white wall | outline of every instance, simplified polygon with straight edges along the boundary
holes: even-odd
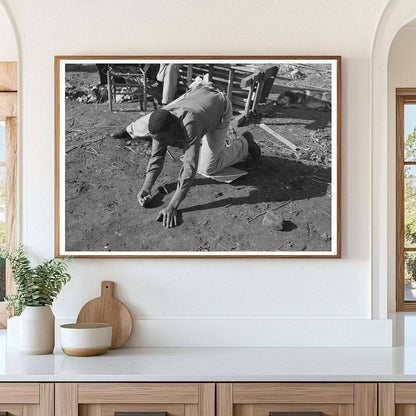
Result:
[[[14,33],[11,24],[10,20],[5,10],[0,4],[0,61],[18,61],[18,54],[16,41]]]
[[[73,279],[55,303],[54,311],[60,318],[72,320],[84,302],[99,294],[99,282],[107,278],[118,283],[117,296],[127,304],[137,320],[136,335],[130,345],[324,345],[388,345],[392,339],[389,321],[371,321],[370,192],[370,55],[373,34],[387,0],[315,0],[266,0],[262,1],[240,0],[202,2],[181,0],[161,2],[97,0],[39,0],[33,3],[22,0],[0,0],[10,8],[22,43],[21,87],[22,95],[21,203],[22,213],[21,238],[35,256],[53,257],[54,221],[54,117],[53,56],[65,54],[77,55],[228,54],[299,55],[341,55],[343,59],[342,196],[342,234],[343,258],[339,260],[294,260],[284,259],[262,260],[138,260],[73,259],[71,269]]]
[[[396,88],[402,88],[409,87],[416,88],[416,25],[412,26],[404,26],[396,35],[391,45],[388,63],[388,155],[387,163],[388,175],[388,210],[389,214],[388,233],[388,251],[389,255],[388,260],[388,302],[389,312],[395,312],[396,279],[395,244],[395,234],[396,230],[395,223],[396,219],[395,212],[395,195],[396,189],[395,185],[396,153]]]

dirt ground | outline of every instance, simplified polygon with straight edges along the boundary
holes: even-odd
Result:
[[[229,251],[233,252],[248,251],[330,251],[331,244],[331,112],[285,107],[274,105],[269,113],[245,126],[236,128],[237,134],[249,129],[262,149],[262,158],[258,165],[249,159],[238,166],[249,173],[230,184],[219,183],[198,175],[192,188],[180,208],[179,226],[171,229],[165,228],[155,220],[159,210],[171,200],[180,166],[180,150],[171,149],[175,160],[167,156],[164,169],[153,190],[154,202],[149,209],[141,208],[137,201],[137,194],[144,179],[151,144],[142,140],[116,140],[109,137],[110,133],[127,125],[146,113],[137,111],[125,112],[109,112],[108,103],[82,103],[67,98],[66,103],[65,171],[66,251]],[[269,98],[284,90],[316,87],[329,89],[331,80],[329,69],[316,70],[303,68],[304,78],[292,80],[288,71],[280,70]],[[76,86],[92,86],[99,82],[98,74],[93,72],[66,72],[66,81]],[[277,142],[267,133],[259,127],[257,123],[264,123],[299,147],[299,158],[285,145]],[[285,223],[282,231],[263,225],[264,213],[274,209]],[[163,195],[155,189],[162,183],[167,183],[169,195]]]

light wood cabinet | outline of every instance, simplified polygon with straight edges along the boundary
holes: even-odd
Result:
[[[416,383],[379,383],[379,416],[416,416]]]
[[[119,416],[126,414],[144,416],[416,416],[416,383],[327,383],[128,383],[104,383],[0,383],[0,416],[4,413],[10,416]]]
[[[320,411],[325,416],[377,416],[377,383],[218,383],[217,388],[217,416],[309,416],[318,416]]]
[[[215,416],[215,383],[56,383],[55,388],[55,416],[113,416],[117,413],[128,412],[134,412],[141,413],[141,416],[163,416],[164,413],[168,416]]]
[[[0,383],[0,415],[15,416],[54,416],[54,383]]]

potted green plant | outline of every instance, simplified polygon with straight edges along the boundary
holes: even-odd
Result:
[[[54,340],[55,318],[51,309],[51,305],[63,287],[70,279],[67,263],[68,258],[46,260],[33,268],[22,245],[14,251],[0,250],[0,257],[9,259],[16,287],[16,293],[5,297],[9,310],[13,311],[15,315],[19,316],[19,352],[27,354],[44,354],[51,353],[54,348]]]

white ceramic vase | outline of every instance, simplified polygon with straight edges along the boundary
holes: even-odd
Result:
[[[19,352],[23,354],[47,354],[52,353],[54,349],[55,335],[54,331],[55,327],[55,318],[50,306],[26,306],[21,315],[19,321]]]
[[[20,318],[19,316],[15,316],[7,319],[7,346],[10,347],[14,347],[18,348],[19,342],[19,322]]]

